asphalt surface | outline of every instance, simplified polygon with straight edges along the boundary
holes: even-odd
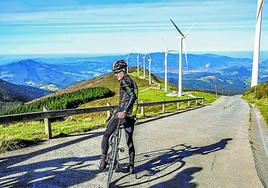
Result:
[[[257,175],[249,139],[249,106],[237,96],[232,97],[222,97],[212,105],[182,113],[172,114],[161,117],[140,121],[135,129],[134,138],[136,149],[136,175],[125,173],[125,166],[128,161],[127,152],[120,153],[120,172],[114,174],[112,187],[151,187],[155,188],[170,187],[233,187],[253,188],[263,187]],[[83,134],[71,135],[64,138],[53,139],[34,146],[0,155],[0,187],[78,187],[105,187],[107,178],[107,172],[100,172],[98,168],[101,140],[104,129],[100,129]],[[121,145],[126,146],[124,136]]]

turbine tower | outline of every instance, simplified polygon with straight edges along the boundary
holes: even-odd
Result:
[[[168,73],[167,75],[168,71],[168,53],[171,52],[176,51],[174,50],[169,50],[167,47],[165,51],[164,65],[165,79],[165,87],[164,91],[167,92],[168,88]]]
[[[149,84],[153,83],[151,81],[151,64],[152,60],[150,54],[149,55],[148,61],[149,65]]]
[[[179,35],[177,38],[179,39],[179,44],[180,48],[179,53],[179,63],[178,68],[179,66],[178,73],[178,95],[179,97],[182,96],[182,52],[184,48],[185,59],[187,67],[188,67],[188,62],[186,50],[183,46],[185,45],[185,41],[184,41],[187,36],[188,33],[191,29],[193,25],[189,28],[186,34],[184,35],[173,21],[170,18],[170,20],[176,29],[178,31]]]
[[[163,91],[167,92],[167,78],[168,64],[168,58],[167,60],[168,56],[168,47],[165,52],[165,58],[164,62],[165,68],[165,90]]]
[[[143,79],[147,78],[146,77],[146,72],[145,74],[146,68],[145,70],[146,66],[146,55],[147,55],[145,52],[143,59],[143,67],[144,65],[143,70]]]
[[[127,74],[128,72],[129,66],[128,62],[129,58],[129,52],[126,58],[127,68]]]
[[[139,54],[138,52],[137,61],[137,74],[139,77]]]
[[[164,60],[164,70],[165,80],[165,84],[164,91],[167,92],[168,90],[168,53],[171,52],[176,51],[174,50],[169,50],[168,47],[165,49]],[[167,44],[164,38],[162,38],[163,42],[164,45],[167,46]]]
[[[261,30],[262,18],[262,12],[264,1],[265,0],[258,0],[257,12],[256,19],[256,26],[255,35],[254,50],[253,61],[252,70],[251,87],[257,86],[258,84],[258,66],[259,62],[260,48]]]

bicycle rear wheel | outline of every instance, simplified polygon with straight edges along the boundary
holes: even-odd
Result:
[[[111,147],[112,145],[111,150],[111,152],[109,156],[109,169],[107,183],[107,188],[111,187],[110,186],[110,185],[112,178],[115,162],[118,154],[118,144],[119,146],[118,134],[116,131],[113,136],[112,134],[111,143],[112,141]],[[117,131],[119,131],[118,129]]]

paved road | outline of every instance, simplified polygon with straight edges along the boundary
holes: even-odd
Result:
[[[137,156],[136,161],[137,171],[136,175],[129,175],[124,172],[123,166],[127,163],[126,153],[121,154],[122,172],[116,173],[114,177],[114,187],[151,187],[155,188],[168,187],[242,187],[257,188],[262,186],[256,172],[253,157],[248,138],[249,116],[249,106],[236,96],[234,97],[222,97],[212,105],[186,112],[155,119],[145,120],[136,126],[134,138],[135,138]],[[107,172],[100,172],[97,167],[99,158],[101,137],[104,129],[100,129],[83,135],[74,135],[45,142],[33,147],[0,155],[0,187],[95,187],[105,187]],[[121,145],[125,145],[124,138]]]

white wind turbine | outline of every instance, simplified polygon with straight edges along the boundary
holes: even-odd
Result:
[[[149,69],[149,84],[153,83],[151,81],[151,64],[152,60],[150,54],[148,54],[149,58],[148,57]]]
[[[176,51],[174,50],[170,50],[167,48],[165,49],[164,62],[164,66],[165,80],[165,86],[164,91],[167,92],[168,88],[167,90],[168,86],[168,53],[171,52]],[[167,46],[166,42],[164,38],[162,38],[163,42],[165,45],[166,46]]]
[[[146,68],[146,55],[147,55],[145,52],[143,59],[143,79],[147,78],[146,77],[146,72],[145,74]]]
[[[128,63],[129,57],[129,52],[126,58],[127,68],[127,73],[128,75],[129,63],[128,65],[129,61]]]
[[[137,74],[139,77],[139,54],[138,52],[137,61]]]
[[[252,70],[251,87],[257,86],[258,84],[258,66],[259,62],[260,48],[261,30],[262,18],[262,12],[263,8],[264,0],[258,0],[257,12],[256,19],[256,26],[255,35],[254,50],[253,61]]]
[[[185,44],[185,39],[187,36],[187,35],[191,29],[193,25],[190,27],[186,33],[187,34],[183,34],[179,29],[175,23],[170,19],[170,20],[175,27],[179,33],[179,36],[177,37],[179,40],[180,47],[179,54],[179,62],[178,79],[178,95],[179,97],[182,96],[182,51],[184,48],[185,59],[187,67],[188,69],[188,64],[187,53],[185,47],[186,49]]]
[[[171,52],[176,51],[174,50],[170,50],[167,48],[166,47],[165,54],[164,65],[165,79],[165,87],[164,91],[167,92],[167,87],[168,89],[167,85],[168,87],[168,73],[167,75],[168,71],[168,53]]]

